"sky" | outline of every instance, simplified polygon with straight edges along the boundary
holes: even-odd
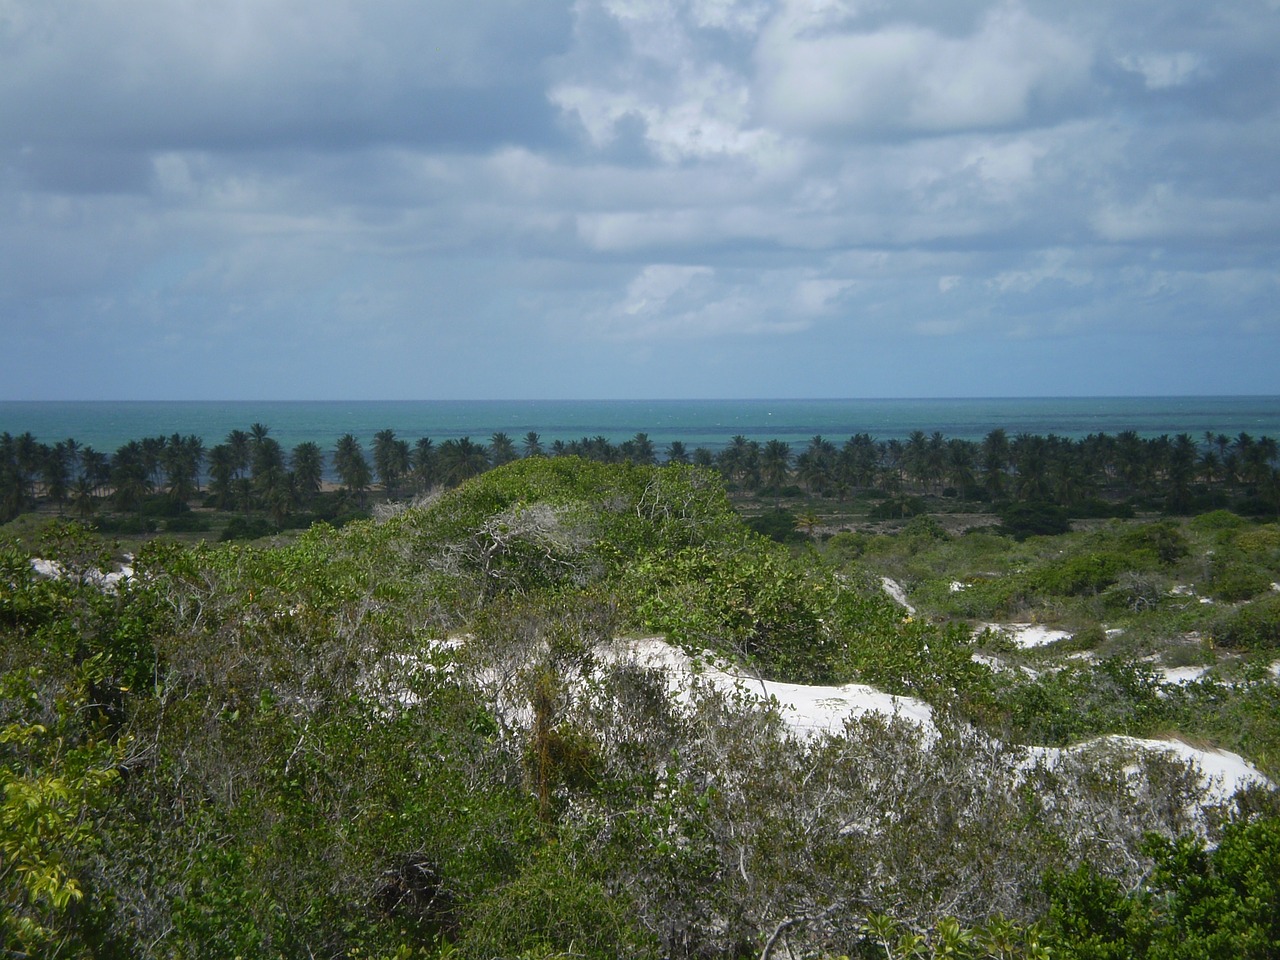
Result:
[[[1280,394],[1280,0],[213,0],[0,0],[0,399],[404,399],[1070,396]]]

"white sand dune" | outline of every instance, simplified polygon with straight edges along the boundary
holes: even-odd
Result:
[[[1027,747],[1029,758],[1043,760],[1051,766],[1066,756],[1095,753],[1118,753],[1122,755],[1159,754],[1194,765],[1200,774],[1203,803],[1207,805],[1228,803],[1238,790],[1248,787],[1274,787],[1273,783],[1252,764],[1238,755],[1227,751],[1198,748],[1177,740],[1142,739],[1120,735],[1110,735],[1065,748]]]
[[[784,722],[799,736],[842,732],[846,719],[870,713],[901,717],[933,731],[932,709],[927,703],[913,698],[890,695],[864,684],[848,684],[836,686],[797,684],[766,680],[732,668],[711,656],[698,660],[657,637],[634,640],[619,640],[605,651],[608,658],[629,660],[645,667],[662,671],[667,676],[669,689],[676,695],[683,695],[697,679],[725,692],[740,692],[765,702],[774,701]]]
[[[1026,649],[1047,645],[1071,637],[1071,632],[1031,623],[980,623],[974,633],[980,633],[986,629],[1008,637],[1016,646]]]
[[[699,661],[658,637],[635,640],[619,640],[602,652],[608,659],[625,660],[665,673],[672,695],[687,695],[696,678],[718,689],[776,703],[783,721],[800,737],[842,733],[846,719],[871,713],[902,718],[922,726],[928,740],[935,731],[931,705],[913,698],[893,696],[859,683],[836,686],[794,684],[763,680],[716,661],[711,656]],[[1142,754],[1160,754],[1193,764],[1201,774],[1202,807],[1229,802],[1238,789],[1251,786],[1270,787],[1275,785],[1243,757],[1226,751],[1198,748],[1176,740],[1148,740],[1116,735],[1101,737],[1067,748],[1025,747],[1028,762],[1042,761],[1052,766],[1065,757],[1095,753],[1137,757]]]

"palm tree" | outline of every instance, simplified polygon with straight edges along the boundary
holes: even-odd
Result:
[[[1042,437],[1021,433],[1012,443],[1011,448],[1015,472],[1015,488],[1018,498],[1024,501],[1048,501],[1050,494],[1050,486],[1048,472],[1047,441]]]
[[[353,435],[347,434],[340,438],[336,446],[334,462],[336,471],[347,494],[354,497],[363,505],[371,479],[370,469],[361,445]]]
[[[72,508],[76,515],[82,518],[88,518],[97,510],[96,490],[90,478],[82,474],[75,482],[72,489]]]
[[[847,440],[841,449],[836,468],[840,480],[849,486],[868,487],[874,483],[878,465],[878,453],[875,441],[867,433],[859,433]]]
[[[97,495],[108,482],[110,473],[108,457],[90,446],[84,446],[80,452],[81,475],[89,481],[92,486],[94,494]]]
[[[468,436],[457,439],[451,439],[441,445],[439,453],[440,472],[447,486],[456,486],[475,476],[479,475],[488,469],[489,461],[484,445],[475,444]]]
[[[112,460],[111,471],[111,483],[114,489],[113,497],[119,509],[123,510],[140,509],[144,498],[152,489],[150,474],[147,468],[147,456],[141,443],[137,441],[132,441],[118,449]]]
[[[722,450],[717,458],[718,465],[725,478],[731,482],[737,482],[743,475],[746,469],[746,460],[748,456],[748,442],[744,435],[736,435],[731,438],[730,444]]]
[[[538,433],[534,431],[529,431],[525,436],[523,440],[523,457],[528,458],[544,456],[544,451],[542,447]]]
[[[295,446],[291,455],[290,462],[299,501],[307,504],[320,492],[323,480],[323,454],[318,444],[310,441],[305,441]]]
[[[160,474],[168,444],[168,438],[164,436],[142,438],[141,444],[143,465],[148,477],[150,489],[155,489],[159,483]]]
[[[431,439],[425,437],[417,439],[412,456],[412,468],[415,487],[419,493],[425,493],[437,483],[437,452]]]
[[[299,490],[296,474],[289,472],[282,475],[279,482],[272,488],[266,500],[267,509],[278,529],[282,529],[290,513],[300,502]]]
[[[633,438],[625,443],[625,459],[640,465],[652,465],[656,463],[656,455],[654,447],[646,432],[637,432]]]
[[[233,506],[235,498],[236,466],[236,456],[230,444],[218,444],[209,451],[209,495],[214,506],[221,510],[228,510]]]
[[[269,506],[273,500],[286,475],[283,450],[276,439],[264,436],[254,444],[252,482],[255,491],[260,501]]]
[[[41,472],[46,496],[56,504],[60,515],[68,495],[70,476],[67,451],[64,443],[59,443],[51,448],[45,446]]]
[[[496,432],[491,436],[488,451],[489,461],[493,467],[498,467],[514,461],[519,458],[512,440],[505,432]]]
[[[680,441],[672,441],[668,446],[666,454],[666,464],[687,465],[690,461],[690,457],[684,443]]]
[[[922,430],[918,429],[910,432],[904,448],[904,465],[907,475],[921,487],[925,484],[929,470],[927,461],[928,439]]]
[[[7,431],[0,435],[0,523],[7,522],[22,513],[27,503],[26,486],[17,458],[17,443]]]
[[[961,497],[969,497],[976,486],[974,471],[975,453],[974,445],[961,439],[953,439],[947,442],[946,471],[949,482],[959,493]]]
[[[827,495],[834,485],[837,454],[834,444],[819,435],[815,435],[811,440],[808,446],[796,459],[796,475],[809,489],[811,493],[821,496]]]
[[[203,441],[194,435],[184,438],[175,433],[169,440],[162,454],[162,463],[165,471],[168,494],[175,502],[186,503],[193,497],[198,488],[200,463],[203,459]]]
[[[761,479],[765,487],[777,492],[788,482],[791,463],[791,452],[790,445],[780,440],[770,439],[764,446],[760,460]]]
[[[234,476],[238,479],[250,466],[250,435],[241,430],[232,430],[226,438],[225,443],[229,450],[229,454]]]
[[[374,466],[384,490],[389,497],[394,497],[401,478],[410,471],[410,453],[407,441],[397,439],[393,430],[387,429],[376,433],[374,443]]]
[[[1167,502],[1168,509],[1175,512],[1184,512],[1191,504],[1191,484],[1196,472],[1196,446],[1190,435],[1183,433],[1177,436],[1170,450],[1167,473],[1169,492]]]

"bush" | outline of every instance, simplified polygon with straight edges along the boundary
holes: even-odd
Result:
[[[1125,558],[1114,552],[1095,552],[1068,557],[1050,564],[1041,570],[1035,578],[1037,585],[1051,595],[1066,596],[1095,595],[1110,586],[1127,567]]]
[[[868,516],[873,519],[903,519],[918,516],[927,513],[927,507],[923,499],[916,497],[892,497],[877,505],[869,511]]]
[[[253,540],[272,535],[277,532],[274,524],[264,518],[258,517],[244,517],[238,516],[232,518],[224,529],[220,537],[220,541],[245,540]]]
[[[139,511],[142,516],[154,518],[160,518],[177,517],[187,513],[190,509],[186,503],[180,500],[176,500],[167,495],[147,498],[141,505]]]
[[[208,532],[213,526],[208,516],[192,513],[188,513],[183,515],[169,518],[165,523],[165,531],[171,533],[181,533]]]
[[[1128,552],[1137,554],[1150,553],[1160,564],[1171,565],[1189,554],[1189,546],[1186,538],[1174,523],[1167,521],[1162,521],[1128,528],[1120,537],[1120,543]]]
[[[997,511],[1002,521],[1001,532],[1020,541],[1032,536],[1050,536],[1069,532],[1070,528],[1069,516],[1065,509],[1049,503],[1028,502],[1010,504]]]
[[[1218,509],[1200,515],[1190,521],[1190,525],[1193,530],[1204,532],[1215,532],[1235,530],[1248,525],[1248,522],[1235,513],[1225,509]]]
[[[1210,593],[1214,598],[1231,603],[1249,600],[1269,590],[1271,583],[1271,578],[1266,572],[1244,562],[1231,560],[1214,564],[1210,581]]]
[[[1269,649],[1280,646],[1280,595],[1272,595],[1220,616],[1210,627],[1210,635],[1215,644],[1232,649]]]
[[[1135,513],[1131,505],[1124,502],[1111,502],[1096,498],[1091,498],[1072,505],[1069,509],[1071,517],[1099,519],[1103,518],[1130,519],[1134,517]]]
[[[785,543],[802,541],[804,537],[797,531],[797,521],[795,515],[787,510],[778,509],[750,518],[746,522],[749,527],[762,535],[781,543]]]
[[[157,529],[157,524],[153,519],[137,516],[111,516],[95,518],[91,523],[93,529],[101,533],[108,534],[138,535],[154,533]]]

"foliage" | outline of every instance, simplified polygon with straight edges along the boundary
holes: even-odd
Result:
[[[801,541],[805,539],[798,533],[796,516],[788,510],[776,509],[748,519],[746,524],[756,532],[780,543],[791,543]]]
[[[1042,502],[1028,502],[1024,503],[1011,503],[998,511],[1002,522],[1002,532],[1015,539],[1022,540],[1032,536],[1051,536],[1067,532],[1070,528],[1068,512],[1064,508]]]
[[[1274,649],[1280,646],[1280,595],[1272,595],[1237,609],[1225,613],[1215,620],[1211,628],[1211,637],[1216,644],[1229,649]]]
[[[0,886],[4,947],[16,954],[132,957],[853,956],[1216,956],[1238,942],[1248,956],[1275,953],[1276,802],[1262,790],[1200,822],[1187,813],[1199,776],[1184,764],[1087,743],[1095,734],[1180,732],[1243,752],[1270,772],[1280,768],[1280,690],[1270,673],[1269,597],[1220,611],[1168,586],[1200,580],[1208,551],[1270,569],[1277,559],[1272,525],[1112,522],[1053,539],[949,533],[936,518],[916,517],[895,534],[845,534],[796,554],[746,527],[729,506],[718,469],[652,465],[639,437],[618,464],[555,455],[517,460],[396,511],[336,528],[319,522],[284,545],[150,543],[136,553],[130,579],[114,577],[118,549],[73,524],[57,524],[0,551]],[[770,679],[858,680],[932,704],[932,724],[868,714],[824,735],[796,735],[748,683],[722,690],[700,656],[681,680],[622,654],[621,636],[651,631]],[[1061,651],[979,650],[966,617],[993,609],[1069,613],[1098,662],[1056,660]],[[1261,654],[1230,677],[1173,688],[1124,636],[1179,636],[1215,621],[1214,644]],[[384,437],[383,484],[408,483],[396,438]],[[805,484],[831,483],[830,450],[813,443]],[[914,616],[883,595],[878,578],[891,573],[911,588]],[[751,483],[751,446],[731,465],[736,483]],[[907,475],[923,486],[941,483],[922,459]],[[1030,753],[1018,743],[1073,744],[1071,751]],[[1103,631],[1102,616],[1124,616],[1121,640]],[[274,457],[259,430],[263,477]],[[1194,824],[1216,848],[1188,839]]]
[[[1280,949],[1280,820],[1273,818],[1229,824],[1216,848],[1210,851],[1197,837],[1150,838],[1146,847],[1156,866],[1146,883],[1132,893],[1084,864],[1072,872],[1055,874],[1048,879],[1050,938],[1056,956],[1094,960],[1109,958],[1147,958],[1171,960],[1182,958],[1268,958]]]

